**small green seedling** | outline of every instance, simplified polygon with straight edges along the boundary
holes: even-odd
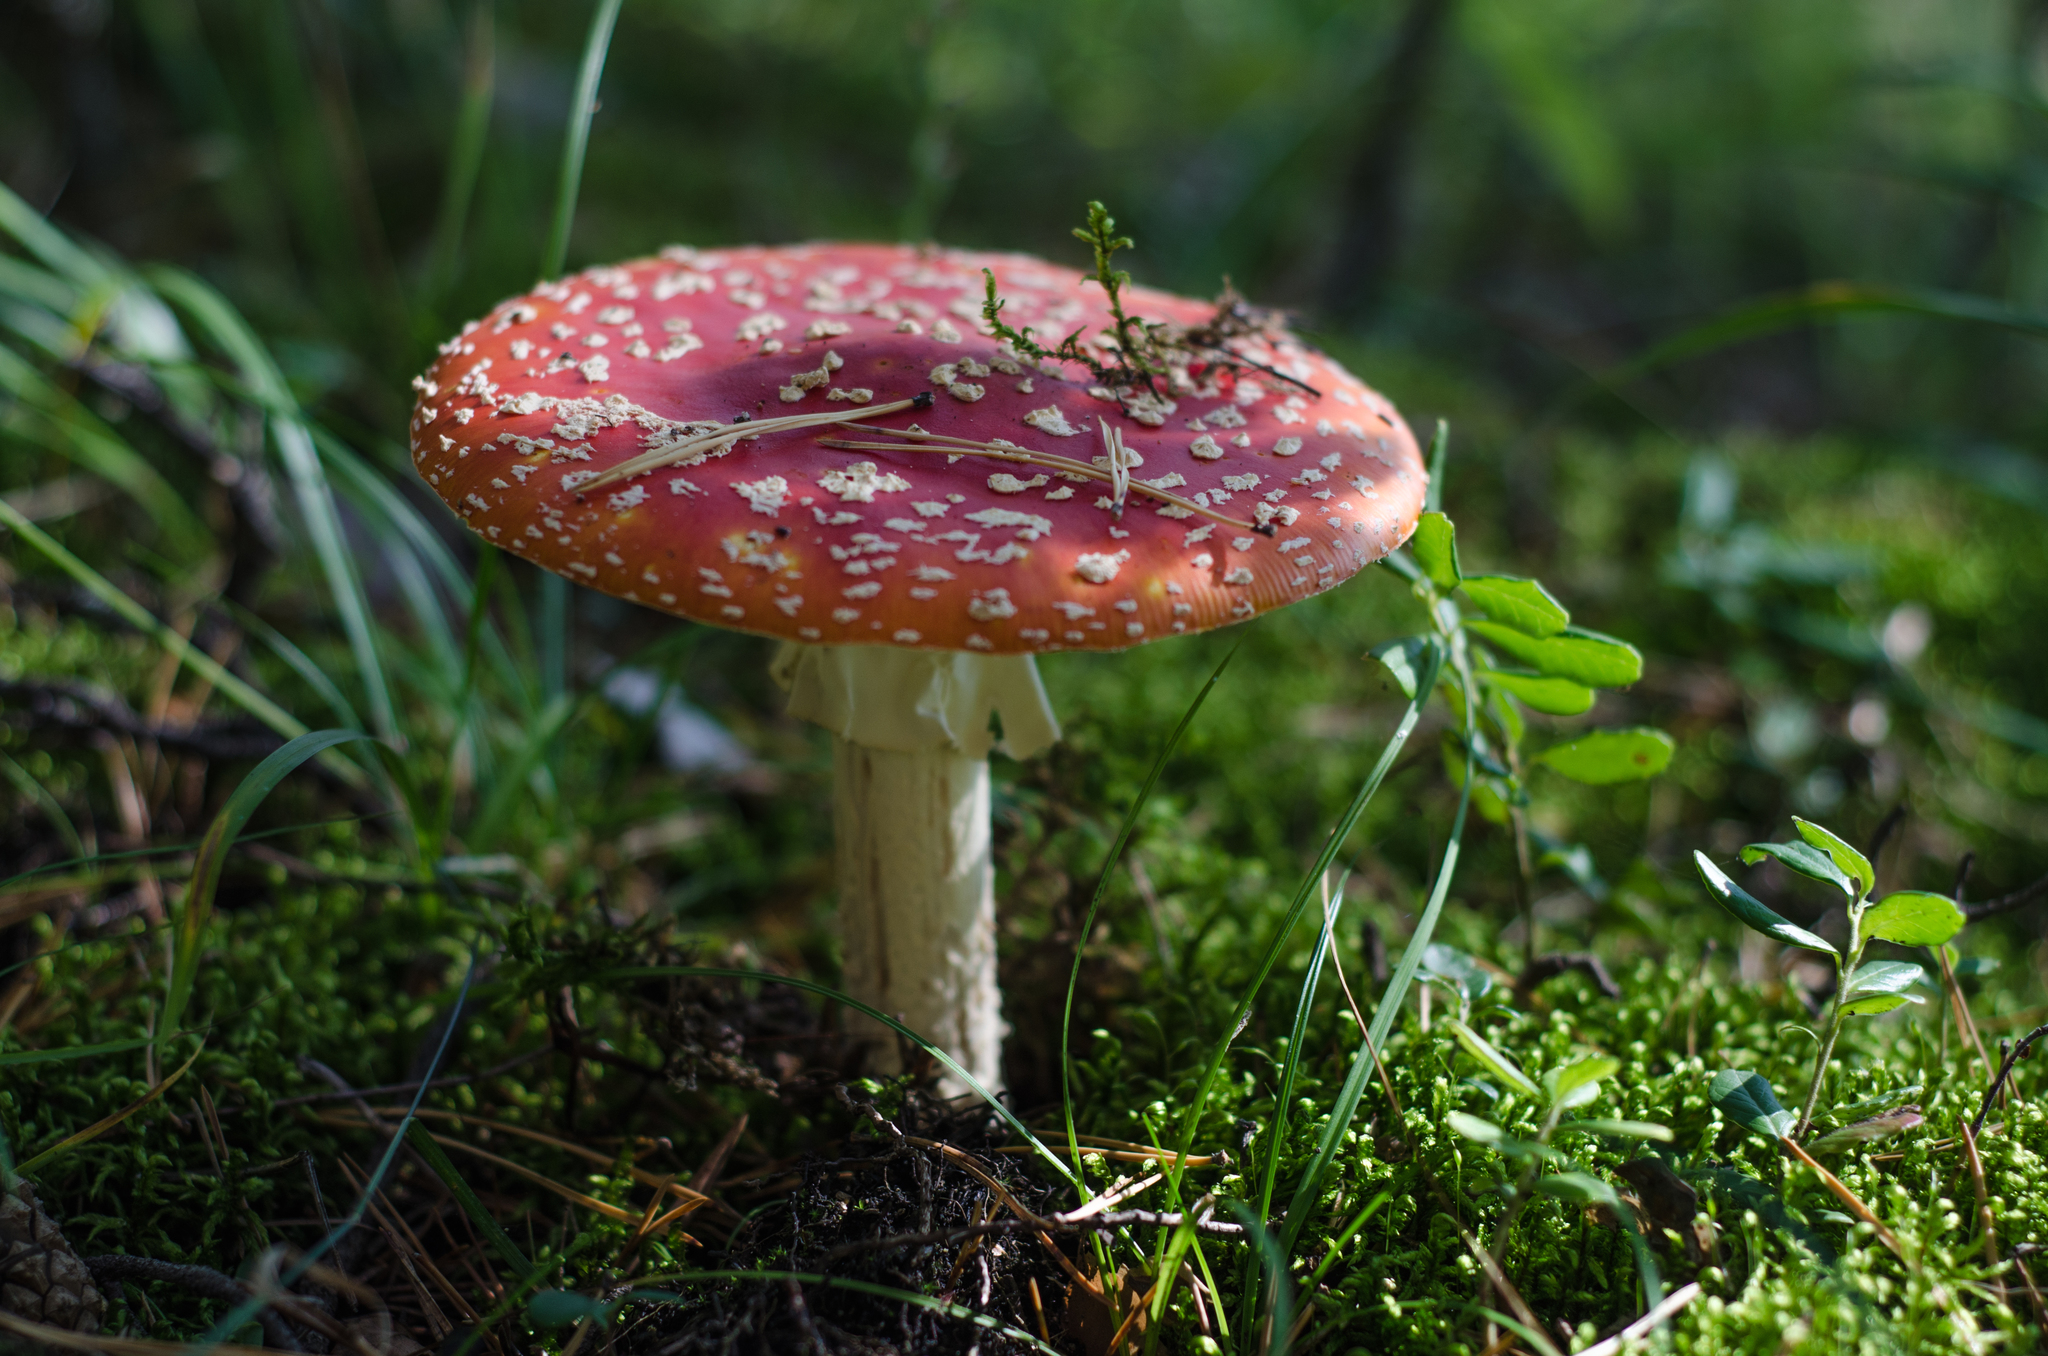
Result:
[[[1873,867],[1863,855],[1825,827],[1794,817],[1800,842],[1748,844],[1741,853],[1745,865],[1773,858],[1792,871],[1841,891],[1847,903],[1850,931],[1846,954],[1819,936],[1790,922],[1739,887],[1702,852],[1695,851],[1696,867],[1715,900],[1748,927],[1785,944],[1827,953],[1837,970],[1837,987],[1803,1107],[1789,1131],[1776,1132],[1801,1139],[1810,1127],[1832,1053],[1845,1017],[1880,1014],[1924,999],[1907,991],[1925,976],[1922,967],[1913,963],[1863,960],[1864,951],[1873,939],[1926,948],[1945,945],[1965,925],[1966,917],[1952,899],[1928,891],[1897,891],[1873,902],[1869,897],[1875,882]]]
[[[1503,1177],[1500,1189],[1509,1206],[1495,1231],[1491,1252],[1497,1262],[1504,1257],[1511,1228],[1528,1202],[1538,1196],[1551,1196],[1579,1205],[1604,1204],[1628,1230],[1649,1304],[1661,1299],[1661,1283],[1656,1265],[1618,1195],[1609,1184],[1580,1169],[1550,1143],[1559,1132],[1669,1142],[1673,1133],[1661,1124],[1619,1119],[1564,1120],[1564,1114],[1597,1101],[1604,1082],[1620,1071],[1620,1061],[1606,1055],[1585,1056],[1545,1073],[1539,1082],[1466,1023],[1455,1019],[1446,1023],[1460,1046],[1515,1094],[1532,1099],[1545,1109],[1535,1140],[1523,1140],[1492,1121],[1454,1109],[1446,1117],[1451,1128],[1461,1136],[1494,1150],[1509,1165],[1520,1167],[1513,1182]],[[1564,1170],[1545,1174],[1545,1165],[1558,1165]]]

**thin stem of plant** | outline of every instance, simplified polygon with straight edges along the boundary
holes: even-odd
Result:
[[[1793,1139],[1802,1138],[1809,1130],[1831,1056],[1845,1017],[1845,997],[1861,960],[1864,946],[1859,942],[1846,962],[1838,972],[1837,987],[1831,1003],[1830,1019],[1825,1031],[1801,1114],[1791,1133]],[[1850,913],[1855,917],[1854,906]]]

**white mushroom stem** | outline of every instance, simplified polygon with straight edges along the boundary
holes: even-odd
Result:
[[[790,692],[790,712],[823,725],[835,735],[833,820],[844,987],[850,996],[894,1017],[947,1053],[988,1089],[1000,1088],[1003,1021],[998,977],[987,752],[996,744],[989,730],[991,711],[1001,720],[1006,751],[1028,758],[1053,742],[1059,733],[1030,657],[899,650],[882,647],[786,645],[776,659],[773,674]],[[898,1038],[885,1026],[855,1014],[849,1026],[873,1040],[873,1066],[886,1073],[901,1069]],[[948,1095],[967,1090],[959,1080],[947,1075],[940,1084]]]

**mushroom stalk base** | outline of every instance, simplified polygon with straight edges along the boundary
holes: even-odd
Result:
[[[895,1018],[955,1058],[983,1087],[999,1088],[1001,1043],[1007,1028],[1000,1015],[990,826],[990,782],[987,761],[949,748],[906,752],[873,748],[834,736],[834,828],[845,990]],[[849,1025],[875,1036],[875,1064],[886,1073],[900,1070],[899,1039],[889,1028],[855,1013]],[[948,1095],[966,1091],[965,1084],[947,1074],[940,1083]]]

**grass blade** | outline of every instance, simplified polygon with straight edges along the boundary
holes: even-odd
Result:
[[[477,957],[472,951],[468,969],[434,1055],[423,1072],[405,1118],[399,1124],[349,1214],[277,1278],[279,1286],[288,1288],[302,1277],[345,1236],[360,1224],[406,1137],[420,1103],[432,1085],[458,1024],[476,975]],[[254,1295],[217,1320],[211,1328],[187,1348],[188,1356],[204,1356],[221,1345],[226,1336],[239,1331],[267,1301]],[[523,1283],[537,1283],[541,1276],[531,1273]]]
[[[1088,937],[1092,935],[1099,909],[1109,881],[1169,759],[1237,652],[1242,642],[1232,646],[1198,692],[1154,760],[1146,780],[1129,809],[1102,868],[1078,939],[1064,1003],[1060,1045],[1060,1066],[1062,1073],[1062,1102],[1068,1146],[1079,1178],[1081,1152],[1076,1132],[1070,1071],[1070,1042],[1073,1007]],[[1083,1201],[1092,1197],[1083,1180],[1081,1191]]]
[[[89,1045],[18,1051],[0,1053],[0,1068],[110,1055],[144,1047],[151,1043],[151,1038],[143,1037]]]
[[[592,15],[566,126],[551,227],[542,258],[541,277],[554,278],[564,267],[599,83],[622,0],[598,0]]]
[[[180,270],[161,267],[149,271],[157,290],[184,311],[236,366],[244,383],[268,410],[271,438],[290,481],[310,543],[324,573],[337,613],[353,654],[373,727],[381,739],[399,739],[394,706],[371,626],[369,607],[314,440],[294,397],[260,341],[233,307],[206,283]]]
[[[455,1196],[464,1211],[502,1259],[523,1279],[533,1273],[535,1267],[504,1232],[422,1122],[410,1117],[405,1136],[407,1143],[415,1150]]]
[[[212,823],[195,856],[193,873],[185,890],[177,929],[173,934],[171,966],[164,1008],[157,1024],[158,1043],[177,1032],[195,982],[204,929],[224,865],[227,851],[262,801],[284,778],[315,756],[339,744],[369,738],[359,731],[324,730],[301,735],[266,757],[241,782]]]
[[[88,1143],[115,1128],[163,1096],[192,1066],[203,1051],[203,1041],[201,1048],[197,1050],[177,1069],[158,1082],[144,1095],[120,1110],[82,1129],[17,1166],[14,1170],[17,1174],[26,1175],[72,1148]]]
[[[1289,1205],[1284,1246],[1290,1256],[1355,1114],[1373,1065],[1373,1051],[1381,1050],[1431,939],[1459,860],[1475,776],[1475,759],[1472,720],[1477,703],[1469,665],[1461,657],[1458,666],[1465,690],[1466,760],[1457,812],[1432,891],[1395,971],[1377,1005],[1367,1033],[1341,1087],[1310,1163]]]
[[[94,596],[213,685],[219,691],[279,734],[292,738],[307,733],[306,726],[148,612],[91,567],[37,527],[5,500],[0,498],[0,525],[6,526],[39,551]],[[348,772],[340,774],[360,779],[360,772],[343,763]]]
[[[421,309],[431,312],[439,305],[453,285],[458,256],[485,150],[495,90],[495,0],[473,0],[465,51],[462,100],[451,144],[442,198],[433,233],[432,255]]]
[[[1212,1054],[1183,1123],[1175,1164],[1169,1170],[1169,1180],[1176,1190],[1202,1116],[1229,1049],[1250,1018],[1251,1007],[1322,878],[1408,740],[1435,685],[1444,660],[1442,643],[1431,637],[1425,651],[1417,689],[1394,733],[1390,736],[1378,760],[1326,842],[1319,859],[1304,880],[1266,952],[1256,974],[1234,1010],[1229,1029]],[[1411,945],[1410,953],[1419,961],[1419,950]],[[1404,956],[1404,963],[1413,974],[1409,956]]]

